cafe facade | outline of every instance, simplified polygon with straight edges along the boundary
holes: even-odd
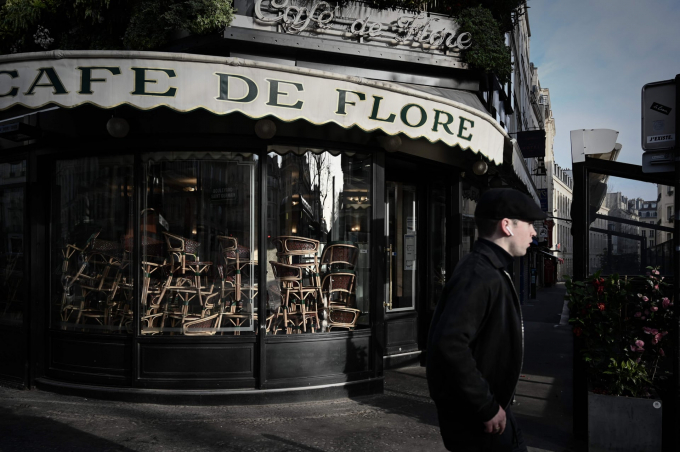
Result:
[[[326,34],[306,36],[281,19],[273,25],[264,20],[278,5],[250,2],[218,41],[209,44],[181,41],[169,52],[94,51],[58,51],[0,56],[0,173],[1,207],[0,378],[17,386],[131,400],[243,403],[373,393],[382,391],[384,367],[418,364],[425,354],[428,323],[446,279],[462,256],[469,252],[476,236],[472,215],[476,200],[488,186],[513,186],[537,197],[520,151],[497,112],[493,85],[465,68],[450,48],[466,46],[473,37],[448,32],[413,51],[415,39],[402,49],[370,39],[380,23],[407,23],[393,12],[349,27],[349,36],[335,36],[330,10],[312,13]],[[411,60],[384,78],[380,60],[350,59],[341,67],[330,63],[334,54],[301,48],[336,39],[340,51],[379,52]],[[527,258],[514,266],[518,286],[527,283]],[[455,77],[444,77],[435,59],[446,61]],[[294,51],[289,46],[291,37],[302,42]],[[366,11],[353,9],[357,21]],[[413,57],[429,61],[421,68]]]

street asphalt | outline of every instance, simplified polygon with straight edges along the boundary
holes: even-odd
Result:
[[[434,452],[445,451],[440,438],[435,408],[428,395],[424,367],[412,367],[385,371],[385,394],[352,399],[261,406],[184,406],[102,401],[35,390],[27,391],[0,386],[0,451],[73,451],[189,451],[356,452],[386,451],[405,452],[423,451]],[[563,314],[565,285],[559,284],[550,288],[539,289],[538,296],[523,307],[525,326],[525,349],[524,370],[518,386],[514,410],[531,451],[580,452],[587,449],[572,438],[571,333]]]

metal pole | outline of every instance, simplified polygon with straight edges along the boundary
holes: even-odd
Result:
[[[588,172],[585,167],[585,163],[573,163],[573,177],[574,181],[572,211],[573,250],[574,268],[573,277],[575,281],[583,281],[588,274],[588,237],[589,223],[588,219],[589,203],[589,193],[587,180]],[[586,440],[588,435],[587,384],[585,364],[580,356],[581,348],[580,339],[572,334],[573,342],[573,350],[572,361],[573,377],[572,381],[573,389],[573,413],[572,422],[574,435],[577,439]]]
[[[680,162],[678,155],[680,148],[678,144],[678,134],[680,131],[680,114],[677,113],[677,109],[680,105],[680,73],[675,76],[675,86],[676,90],[675,103],[676,112],[675,121],[675,169],[674,178],[675,182],[674,193],[674,208],[673,259],[673,298],[675,305],[674,309],[676,318],[674,335],[675,343],[675,356],[673,374],[673,379],[675,395],[674,405],[671,409],[674,422],[671,424],[676,426],[680,425],[680,312],[680,210]],[[680,429],[675,428],[673,438],[674,445],[673,449],[665,448],[667,450],[680,450]]]

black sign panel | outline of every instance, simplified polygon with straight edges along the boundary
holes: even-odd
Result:
[[[666,115],[669,115],[672,109],[673,108],[658,103],[654,101],[650,108],[656,111]]]
[[[545,145],[546,135],[544,130],[535,130],[533,131],[518,132],[516,138],[524,158],[528,158],[545,157]]]

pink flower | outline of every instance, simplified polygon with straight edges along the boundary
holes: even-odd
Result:
[[[661,273],[657,270],[653,270],[653,272],[655,275],[659,275]]]
[[[653,345],[654,344],[656,344],[662,339],[663,335],[659,334],[655,334],[652,340]]]
[[[641,352],[644,351],[644,342],[640,340],[636,340],[635,345],[632,345],[631,347],[631,351]]]
[[[665,357],[665,353],[662,348],[659,348],[659,355],[663,357],[664,355]]]
[[[660,333],[659,332],[657,329],[651,329],[650,332],[652,335],[656,335]]]
[[[642,313],[641,315],[641,312],[636,312],[634,315],[634,317],[641,317]]]
[[[658,311],[658,307],[657,306],[653,306],[652,308],[651,306],[651,310],[655,312]]]
[[[651,334],[651,328],[647,327],[643,327],[643,331],[647,334]]]
[[[644,302],[648,302],[649,300],[650,299],[646,296],[643,296],[642,299]]]
[[[659,290],[659,285],[658,284],[654,286],[655,291],[656,290]]]
[[[664,309],[667,309],[671,304],[670,300],[666,297],[664,297],[662,301],[662,305]]]

